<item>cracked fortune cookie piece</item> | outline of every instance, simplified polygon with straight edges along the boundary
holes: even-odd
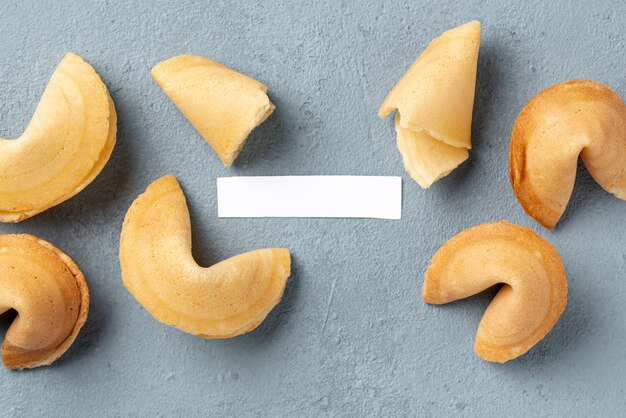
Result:
[[[140,304],[158,321],[204,338],[230,338],[250,331],[257,327],[281,299],[289,276],[291,263],[289,250],[282,248],[260,249],[235,256],[207,268],[200,266],[193,260],[190,218],[184,194],[175,177],[165,176],[155,181],[134,201],[125,218],[120,239],[120,260],[124,285]]]
[[[55,70],[25,131],[17,140],[0,139],[0,222],[17,222],[35,215],[72,197],[88,186],[101,171],[111,155],[116,139],[116,113],[114,105],[105,85],[93,68],[77,55],[68,53]]]
[[[88,314],[90,295],[85,279],[77,265],[65,254],[53,245],[32,235],[20,234],[1,234],[0,239],[0,314],[12,309],[18,312],[8,330],[1,348],[4,366],[8,369],[23,369],[49,365],[65,353],[73,343],[86,320]]]
[[[254,79],[207,58],[193,55],[182,55],[171,58],[156,65],[151,72],[152,77],[194,127],[215,151],[225,167],[230,167],[242,149],[246,140],[253,129],[261,124],[271,115],[275,108],[267,96],[267,87]]]
[[[551,244],[527,228],[501,221],[470,228],[458,234],[445,243],[434,255],[426,271],[423,286],[423,301],[429,304],[444,304],[472,296],[500,283],[504,284],[488,307],[480,323],[475,337],[474,350],[478,356],[487,361],[502,363],[522,355],[544,338],[557,322],[567,304],[567,282],[563,265],[558,254]]]
[[[573,190],[576,174],[578,158],[580,154],[589,173],[602,188],[622,200],[626,200],[626,104],[612,89],[598,82],[586,80],[571,80],[554,85],[536,95],[524,107],[515,122],[511,136],[509,158],[509,176],[516,198],[526,212],[544,227],[551,229],[555,226],[565,210]]]
[[[467,150],[471,148],[471,128],[480,36],[480,22],[474,21],[445,32],[439,37],[432,41],[390,92],[379,109],[378,114],[382,119],[396,110],[395,126],[397,134],[397,145],[402,155],[405,168],[412,178],[423,188],[428,188],[436,181],[448,174],[469,157]]]

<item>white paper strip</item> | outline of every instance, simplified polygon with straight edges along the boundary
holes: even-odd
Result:
[[[218,217],[305,217],[401,219],[402,188],[400,177],[367,176],[278,176],[272,177],[263,176],[259,177],[229,177],[217,179]]]

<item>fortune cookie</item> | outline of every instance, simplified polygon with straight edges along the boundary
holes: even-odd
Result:
[[[171,326],[204,338],[230,338],[250,331],[257,327],[280,300],[290,273],[290,252],[280,248],[262,249],[238,255],[207,268],[200,266],[193,260],[190,218],[184,195],[175,177],[165,176],[154,182],[134,201],[125,218],[120,239],[120,260],[124,285],[140,304],[157,320]]]
[[[539,93],[526,104],[515,122],[511,135],[509,159],[509,170],[510,180],[517,199],[527,213],[548,230],[554,227],[564,212],[572,193],[576,175],[579,154],[589,173],[602,188],[622,200],[626,200],[626,104],[612,89],[598,82],[585,80],[572,80],[557,84]]]
[[[466,230],[453,237],[437,251],[426,271],[423,286],[423,301],[429,304],[443,304],[469,297],[500,283],[504,284],[488,307],[478,327],[474,345],[474,350],[478,356],[487,361],[503,363],[525,353],[542,339],[555,325],[565,308],[567,301],[567,281],[560,257],[549,243],[527,228],[501,221],[496,223],[483,224]]]
[[[0,314],[12,309],[17,310],[17,316],[9,327],[2,345],[2,359],[6,369],[17,369],[32,368],[51,364],[67,351],[76,338],[87,317],[89,306],[89,291],[84,277],[76,264],[66,255],[53,245],[32,235],[23,235],[2,234],[0,238]]]
[[[43,94],[30,123],[22,135],[16,140],[0,139],[0,222],[17,222],[37,214],[70,198],[78,193],[94,180],[109,159],[116,140],[116,114],[113,102],[104,84],[93,68],[77,55],[68,52],[53,74]]]

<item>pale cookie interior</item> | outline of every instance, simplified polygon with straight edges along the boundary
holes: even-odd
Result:
[[[392,90],[381,106],[378,113],[380,117],[385,117],[397,109],[395,122],[399,148],[402,155],[406,170],[421,187],[428,188],[436,181],[448,174],[468,157],[467,150],[471,148],[471,127],[480,36],[480,22],[473,21],[443,33],[440,37],[436,38],[417,59]],[[433,145],[438,141],[440,146]]]
[[[207,268],[199,266],[193,258],[191,248],[191,226],[185,197],[175,177],[165,176],[151,184],[144,193],[134,201],[125,218],[120,241],[120,260],[124,285],[140,304],[157,320],[191,334],[206,338],[227,338],[248,332],[258,326],[281,299],[290,273],[290,255],[288,250],[280,248],[262,249],[238,255]]]
[[[153,78],[184,115],[215,151],[225,166],[230,167],[243,147],[246,140],[253,129],[265,121],[275,109],[266,94],[267,88],[264,84],[208,58],[190,55],[182,55],[167,60],[156,65],[151,72]]]
[[[51,364],[67,351],[77,336],[87,317],[89,305],[89,291],[84,277],[76,264],[66,255],[49,243],[30,235],[6,235],[0,235],[0,314],[14,308],[19,313],[7,331],[2,347],[2,359],[6,368],[13,369],[32,368]]]
[[[529,229],[502,221],[496,223],[484,224],[465,230],[452,238],[437,251],[426,271],[423,286],[423,301],[430,304],[443,304],[471,296],[499,283],[504,284],[486,310],[477,331],[474,347],[476,354],[485,360],[502,363],[522,355],[539,342],[555,325],[565,308],[567,301],[567,281],[560,257],[550,244]]]
[[[14,140],[0,139],[0,222],[17,222],[37,214],[70,198],[80,192],[100,173],[110,156],[116,140],[116,114],[114,105],[104,84],[91,66],[78,56],[68,53],[54,72],[27,128],[20,138]]]
[[[461,147],[455,147],[433,138],[425,132],[417,132],[410,130],[401,128],[399,123],[400,115],[397,113],[395,124],[397,136],[397,146],[402,156],[405,169],[410,175],[421,187],[426,189],[430,187],[433,183],[446,176],[469,157],[468,149]]]

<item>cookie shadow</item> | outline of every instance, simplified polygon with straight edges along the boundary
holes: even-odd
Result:
[[[573,352],[579,346],[585,335],[589,335],[591,331],[593,319],[589,298],[582,294],[580,296],[572,291],[570,286],[568,298],[568,304],[561,317],[555,325],[553,329],[540,341],[525,354],[502,365],[506,369],[531,368],[537,368],[556,361],[569,353]]]
[[[283,148],[286,144],[286,131],[284,122],[284,111],[282,102],[276,98],[270,98],[276,107],[273,113],[259,126],[253,130],[246,141],[242,150],[234,162],[232,167],[234,172],[253,166],[258,165],[262,162],[267,160],[271,160],[285,154]]]
[[[77,335],[76,339],[68,349],[61,357],[48,366],[44,366],[31,369],[25,369],[21,372],[28,371],[32,372],[49,368],[60,368],[69,365],[78,359],[88,356],[97,346],[102,334],[105,324],[105,317],[106,313],[102,307],[102,302],[99,297],[95,296],[97,293],[91,292],[91,298],[88,317],[84,325]],[[17,311],[11,309],[0,316],[0,336],[3,340],[6,332],[18,315]]]
[[[292,255],[291,274],[287,282],[283,296],[281,300],[268,315],[262,323],[255,329],[249,333],[245,334],[240,337],[244,344],[249,344],[254,345],[268,340],[276,336],[280,331],[285,329],[290,316],[294,309],[298,298],[300,284],[298,263],[294,263],[293,253]]]
[[[66,365],[88,356],[96,350],[103,335],[107,323],[106,318],[111,316],[105,306],[105,301],[99,296],[104,292],[100,291],[90,291],[90,298],[89,313],[85,323],[71,347],[56,362],[51,365],[53,367],[62,367]]]
[[[501,111],[497,114],[498,109],[497,98],[502,96],[502,92],[505,86],[504,82],[505,78],[504,59],[504,52],[503,48],[490,42],[486,42],[480,49],[478,62],[474,104],[472,119],[472,145],[473,149],[488,145],[486,139],[490,127],[495,126],[492,122],[495,118],[500,116]]]
[[[9,310],[1,314],[0,315],[0,337],[2,337],[2,340],[6,332],[10,326],[17,316],[17,312],[13,309],[9,309]]]
[[[204,267],[209,267],[221,261],[217,249],[209,243],[218,241],[215,237],[215,233],[212,233],[208,223],[199,221],[203,218],[198,207],[204,206],[200,202],[196,202],[193,197],[187,198],[187,205],[190,216],[192,228],[192,255],[197,264]]]
[[[500,116],[497,112],[498,108],[496,100],[501,94],[505,86],[504,81],[505,77],[502,48],[487,41],[481,46],[479,54],[472,121],[471,137],[472,147],[469,151],[469,157],[448,175],[433,185],[435,191],[446,196],[466,189],[467,183],[474,180],[474,174],[481,161],[481,147],[492,147],[488,139],[492,134],[493,120]]]
[[[467,319],[467,321],[472,321],[475,317],[479,322],[486,309],[503,285],[504,284],[499,283],[472,296],[454,301],[444,304],[429,304],[428,306],[436,310],[445,310],[473,319]],[[478,326],[478,322],[476,322],[476,329]]]
[[[517,370],[521,368],[527,369],[540,367],[553,362],[576,349],[583,337],[591,332],[592,321],[590,307],[588,298],[583,294],[579,296],[570,287],[567,307],[553,329],[540,341],[526,353],[503,364],[487,363],[492,367],[502,370]],[[470,327],[475,334],[479,322],[488,306],[501,288],[503,284],[498,284],[474,296],[444,305],[432,305],[436,309],[446,309],[454,312],[470,321],[476,320],[475,326]],[[468,336],[468,345],[473,341],[474,335]],[[462,328],[467,330],[467,324],[463,323]]]
[[[573,190],[565,211],[554,229],[558,231],[562,226],[574,221],[576,217],[602,204],[605,198],[606,200],[613,197],[599,186],[589,173],[581,159],[579,157],[577,166],[576,177]]]

